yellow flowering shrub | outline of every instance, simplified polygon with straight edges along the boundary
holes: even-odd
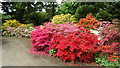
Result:
[[[60,15],[55,15],[51,21],[53,22],[51,23],[62,24],[66,22],[76,22],[76,18],[74,17],[70,14],[64,14],[66,15],[62,14]]]
[[[4,22],[2,27],[5,28],[9,26],[10,27],[18,27],[22,24],[18,23],[20,22],[16,20],[5,20],[5,22]]]
[[[22,24],[18,22],[20,21],[14,20],[5,20],[5,21],[1,27],[0,25],[0,30],[4,31],[7,27],[12,27],[16,28],[21,27],[27,28],[35,26],[32,24],[34,23],[28,24]]]

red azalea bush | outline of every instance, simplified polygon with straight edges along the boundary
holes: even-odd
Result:
[[[119,58],[119,56],[110,55],[110,56],[106,58],[110,59],[107,61],[112,61],[119,62],[115,60],[115,58]]]
[[[59,36],[55,35],[53,35],[53,38],[51,42],[52,46],[51,44],[51,48],[56,50],[57,51],[55,55],[53,56],[59,57],[65,61],[74,61],[72,62],[78,61],[89,62],[93,60],[94,56],[95,53],[100,51],[104,53],[113,53],[114,51],[114,49],[110,49],[111,47],[114,48],[116,44],[112,45],[109,47],[106,46],[108,45],[105,45],[106,49],[105,51],[104,48],[105,50],[104,45],[101,45],[97,44],[101,41],[97,39],[99,38],[98,37],[91,33],[87,32],[74,32],[66,35],[60,34]]]

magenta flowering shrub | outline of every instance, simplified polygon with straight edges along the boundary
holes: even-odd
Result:
[[[75,26],[74,27],[73,23],[65,22],[67,23],[61,24],[57,24],[48,22],[48,23],[43,24],[46,25],[42,28],[45,29],[46,29],[52,32],[58,34],[56,35],[63,33],[61,34],[66,34],[76,31],[80,31],[79,27],[78,29],[79,25]]]
[[[48,54],[48,52],[50,48],[49,49],[50,43],[48,42],[50,42],[52,37],[52,33],[49,31],[45,29],[40,29],[40,26],[35,27],[36,30],[31,32],[30,36],[31,35],[32,36],[31,39],[32,45],[32,49],[29,51],[34,54],[41,55]]]

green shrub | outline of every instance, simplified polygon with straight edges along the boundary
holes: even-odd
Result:
[[[61,15],[57,15],[53,17],[52,22],[52,23],[61,24],[65,23],[66,22],[76,22],[76,19],[73,15],[69,14],[64,14],[66,15],[62,14]]]
[[[56,50],[52,49],[49,51],[49,53],[52,57],[56,52]]]
[[[11,15],[6,15],[2,14],[2,19],[4,20],[12,18],[11,17]]]

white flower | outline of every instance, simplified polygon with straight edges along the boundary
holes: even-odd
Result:
[[[99,31],[91,29],[90,28],[91,33],[94,33],[95,35],[99,35]]]
[[[94,33],[95,35],[99,35],[99,31],[91,29],[90,28],[91,33]],[[103,38],[100,36],[98,36],[98,40],[101,40]]]

